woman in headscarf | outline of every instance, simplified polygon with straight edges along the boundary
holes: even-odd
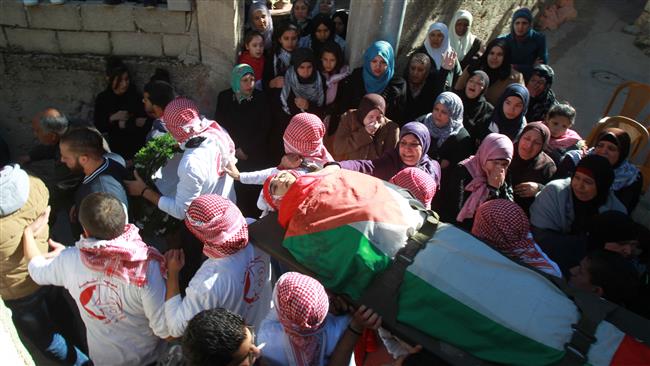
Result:
[[[461,69],[465,69],[472,61],[478,60],[483,43],[478,37],[471,33],[471,28],[473,21],[473,16],[469,11],[463,10],[458,10],[455,14],[449,26],[450,32],[449,37],[451,47],[457,54]]]
[[[333,152],[338,160],[375,159],[381,157],[387,152],[395,149],[398,140],[399,128],[395,123],[385,118],[385,102],[382,96],[375,94],[367,94],[362,100],[358,109],[349,110],[341,116],[341,121],[335,135]]]
[[[520,137],[514,146],[514,156],[508,171],[511,184],[513,185],[515,197],[515,202],[528,214],[530,206],[535,199],[535,197],[551,179],[556,170],[555,162],[543,151],[547,146],[550,138],[550,131],[547,126],[540,122],[533,122],[528,124],[524,128]]]
[[[330,17],[326,15],[318,15],[311,20],[311,34],[301,37],[298,44],[300,48],[310,48],[316,56],[319,54],[324,44],[330,41],[336,42],[344,52],[346,45],[345,40],[336,34],[335,26],[334,23]]]
[[[299,48],[292,54],[291,61],[291,67],[287,70],[280,98],[284,112],[288,115],[294,115],[298,113],[305,112],[322,115],[325,99],[324,83],[318,71],[318,65],[311,50],[304,48]]]
[[[498,198],[513,200],[512,188],[506,178],[507,170],[513,155],[513,144],[507,136],[500,134],[492,133],[485,137],[475,154],[460,162],[443,182],[440,192],[434,199],[432,206],[435,211],[439,213],[442,220],[456,225],[469,231],[472,227],[474,215],[479,206],[485,201]]]
[[[255,30],[263,34],[264,40],[264,50],[271,50],[273,37],[273,22],[270,10],[266,7],[265,2],[254,2],[250,7],[248,13],[248,20],[245,29],[250,30]]]
[[[433,95],[433,88],[428,77],[431,70],[431,59],[424,53],[413,53],[409,59],[408,66],[405,72],[405,80],[407,81],[406,96],[406,101],[404,109],[404,120],[414,120],[420,116],[427,113],[432,110],[434,98]]]
[[[400,125],[404,122],[402,118],[403,114],[403,110],[406,98],[406,83],[404,79],[394,75],[395,69],[394,51],[391,45],[385,41],[376,41],[365,51],[363,61],[363,66],[354,70],[350,76],[346,79],[343,88],[345,93],[342,97],[343,106],[343,111],[350,109],[357,108],[364,95],[371,93],[379,94],[383,97],[386,103],[386,117]]]
[[[549,182],[536,198],[530,208],[532,231],[536,241],[545,252],[558,264],[565,275],[569,273],[569,269],[578,264],[585,254],[586,244],[586,234],[594,218],[598,213],[613,210],[627,213],[625,206],[618,200],[611,189],[614,179],[614,172],[610,163],[606,158],[596,155],[589,155],[581,160],[571,178],[560,179]]]
[[[297,43],[300,32],[298,28],[290,22],[286,22],[281,24],[276,30],[273,36],[274,40],[273,48],[272,52],[268,52],[264,62],[263,85],[265,91],[272,94],[271,90],[277,90],[282,88],[284,81],[284,75],[290,66],[291,59],[291,55],[297,47]]]
[[[484,97],[485,92],[489,87],[489,78],[487,74],[480,70],[475,70],[469,78],[463,90],[455,91],[460,97],[463,103],[464,110],[463,117],[463,125],[475,142],[475,146],[479,145],[481,140],[489,133],[489,126],[490,118],[493,112],[494,108]]]
[[[495,199],[482,204],[476,212],[474,222],[471,233],[488,244],[493,248],[506,256],[516,259],[537,269],[557,277],[563,277],[557,264],[550,260],[533,240],[530,231],[530,226],[528,218],[521,208],[514,203],[504,199]]]
[[[512,53],[512,65],[527,78],[529,77],[534,64],[548,64],[548,52],[544,33],[533,30],[532,23],[533,19],[532,12],[527,8],[520,8],[514,12],[510,29],[510,33],[498,38],[505,40]]]
[[[331,17],[335,25],[336,33],[339,36],[343,39],[346,39],[347,31],[347,27],[349,15],[349,11],[345,9],[340,9],[335,12]]]
[[[350,70],[349,66],[345,64],[344,56],[340,47],[336,42],[328,41],[322,48],[317,60],[319,67],[319,71],[325,82],[326,87],[324,121],[327,120],[328,130],[328,135],[333,135],[339,124],[339,117],[342,112],[341,109],[342,102],[340,97],[345,93],[339,93],[339,85],[343,85],[342,81],[350,75]]]
[[[453,168],[462,160],[470,156],[475,150],[473,141],[466,129],[463,126],[463,105],[461,99],[455,94],[451,92],[444,92],[436,98],[432,112],[422,116],[417,121],[425,124],[431,135],[431,145],[427,153],[431,158],[439,162],[444,176],[449,167]]]
[[[524,86],[524,80],[523,75],[512,67],[510,59],[510,50],[505,41],[497,38],[489,42],[484,53],[479,60],[478,64],[474,65],[471,64],[463,70],[462,74],[455,83],[454,90],[458,91],[463,90],[469,77],[473,75],[473,71],[478,70],[484,71],[489,76],[489,86],[485,92],[485,99],[495,107],[498,100],[509,84],[518,83]]]
[[[234,67],[231,74],[231,88],[219,93],[215,118],[229,133],[235,144],[236,149],[235,153],[238,160],[238,167],[245,171],[252,171],[261,169],[273,163],[269,158],[268,147],[268,142],[271,126],[270,109],[265,93],[254,88],[255,80],[252,68],[246,64],[241,64]],[[246,217],[258,217],[259,213],[257,209],[256,202],[260,188],[235,182],[235,190],[238,198],[237,203]]]
[[[521,134],[527,122],[525,116],[527,110],[529,99],[528,91],[523,85],[517,84],[511,84],[506,89],[495,106],[488,128],[490,132],[499,133],[506,135],[513,141],[517,140]]]
[[[426,153],[429,149],[431,141],[428,129],[421,122],[410,122],[401,127],[397,148],[393,149],[377,159],[369,160],[348,160],[340,162],[341,168],[361,172],[384,180],[388,180],[405,167],[416,167],[426,172],[432,176],[439,185],[441,176],[439,163],[429,157]]]
[[[431,64],[431,70],[428,76],[429,86],[427,87],[432,88],[432,96],[435,97],[444,91],[452,90],[455,81],[461,74],[462,70],[458,61],[457,55],[450,45],[447,26],[439,21],[430,25],[427,33],[427,37],[422,45],[413,51],[415,53],[424,53],[430,58]]]
[[[311,26],[309,8],[309,0],[292,0],[292,6],[290,15],[290,19],[300,30],[300,35],[303,36],[311,34]]]
[[[334,13],[336,8],[334,0],[317,0],[312,10],[311,14],[312,18],[316,17],[318,15],[325,15],[330,16]]]
[[[532,74],[526,85],[530,96],[530,100],[526,117],[527,121],[543,121],[550,108],[557,103],[555,95],[551,88],[554,77],[554,70],[548,65],[539,64],[534,66],[533,69]]]

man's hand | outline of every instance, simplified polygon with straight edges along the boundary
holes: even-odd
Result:
[[[371,329],[376,330],[381,326],[382,318],[375,312],[371,309],[366,307],[365,305],[361,305],[355,312],[349,326],[353,329],[361,333],[367,328]]]
[[[293,169],[297,168],[302,164],[303,160],[303,159],[300,155],[292,153],[289,153],[282,156],[279,168],[282,169]]]
[[[164,255],[166,260],[167,270],[169,275],[176,275],[180,272],[183,267],[185,262],[184,253],[182,249],[169,249]]]
[[[129,195],[134,196],[139,196],[141,195],[143,191],[147,186],[139,175],[137,171],[138,170],[134,170],[134,174],[135,180],[125,180],[123,181],[127,188]]]

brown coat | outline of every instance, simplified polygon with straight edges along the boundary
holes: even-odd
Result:
[[[512,67],[510,75],[506,80],[498,80],[490,85],[484,94],[486,100],[496,108],[496,104],[508,85],[515,83],[525,85],[523,75]],[[470,76],[467,67],[465,69],[457,81],[454,88],[456,90],[464,90],[466,83]]]
[[[49,193],[45,185],[40,179],[30,176],[29,198],[23,207],[11,214],[0,218],[0,295],[4,301],[22,298],[35,292],[39,287],[30,277],[27,268],[28,263],[25,259],[21,242],[24,228],[35,220],[47,208],[49,197]],[[41,253],[47,253],[49,232],[47,226],[35,239]]]
[[[342,115],[339,125],[335,134],[334,147],[334,154],[337,160],[359,160],[374,159],[380,157],[386,152],[394,149],[397,145],[399,137],[399,128],[397,124],[385,118],[384,119],[385,123],[377,130],[374,136],[371,136],[365,129],[362,123],[359,122],[356,117],[356,109],[352,109]]]

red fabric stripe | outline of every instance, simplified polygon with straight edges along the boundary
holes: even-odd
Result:
[[[650,365],[650,348],[642,343],[631,337],[626,335],[620,344],[611,362],[611,365],[629,366]]]

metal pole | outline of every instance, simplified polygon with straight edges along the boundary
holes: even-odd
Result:
[[[380,39],[387,41],[393,46],[394,52],[396,55],[400,38],[406,10],[406,0],[384,0],[384,9],[381,24]]]

